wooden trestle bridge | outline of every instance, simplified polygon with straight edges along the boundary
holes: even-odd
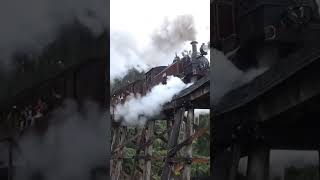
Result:
[[[112,151],[112,158],[110,166],[112,180],[129,179],[140,179],[147,180],[154,179],[151,169],[152,162],[159,161],[164,162],[162,170],[161,179],[166,180],[173,178],[187,180],[191,179],[191,163],[209,163],[210,159],[209,157],[193,157],[192,152],[192,142],[204,134],[209,132],[210,128],[200,128],[198,127],[194,117],[194,109],[210,109],[210,96],[209,92],[210,86],[209,76],[205,76],[193,84],[176,95],[171,102],[166,104],[160,116],[149,119],[144,128],[137,128],[135,135],[129,137],[128,128],[114,122],[113,123],[113,132],[111,149]],[[130,174],[125,173],[122,167],[124,158],[123,149],[130,143],[134,143],[136,146],[136,152],[134,156],[129,158],[134,159],[133,168]],[[157,138],[168,144],[167,145],[167,152],[166,156],[154,156],[152,153],[153,143]],[[160,132],[155,127],[155,122],[165,120],[167,125],[166,131]],[[187,110],[187,116],[185,119],[185,113]],[[175,175],[179,172],[179,176]],[[166,139],[166,134],[168,135]]]

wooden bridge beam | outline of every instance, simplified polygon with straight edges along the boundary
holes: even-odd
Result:
[[[320,147],[318,150],[318,180],[320,180]]]
[[[114,138],[113,138],[115,141],[113,145],[111,146],[115,147],[119,146],[123,144],[126,136],[126,128],[124,127],[117,127],[116,132],[115,130]],[[111,175],[112,180],[120,180],[121,176],[122,165],[122,161],[123,160],[119,159],[115,162],[112,161]],[[117,155],[122,156],[122,150],[121,150],[117,152]]]
[[[185,110],[184,108],[177,109],[174,115],[174,121],[170,135],[168,142],[168,148],[169,150],[173,148],[177,145],[178,141],[179,134],[180,128],[181,123],[183,119]],[[161,180],[167,180],[170,178],[171,174],[171,166],[169,160],[167,160],[171,157],[167,157],[161,176]]]
[[[211,171],[212,175],[211,178],[217,180],[236,180],[236,176],[238,171],[238,167],[241,155],[242,147],[244,147],[239,144],[235,143],[230,147],[216,147],[215,152],[211,161]]]
[[[269,178],[269,160],[270,150],[267,146],[261,145],[254,145],[249,152],[248,161],[248,169],[247,174],[248,180],[268,180]]]
[[[185,128],[184,138],[185,140],[189,138],[193,133],[193,129],[194,115],[194,109],[189,109],[188,112],[187,116],[187,120]],[[191,178],[191,164],[189,163],[187,163],[184,168],[183,175],[183,180],[190,180]],[[184,156],[189,159],[190,158],[191,160],[192,156],[192,142],[185,147],[185,151]]]
[[[215,147],[215,149],[214,153],[211,157],[211,162],[210,166],[212,175],[212,179],[217,180],[226,180],[229,178],[230,172],[230,166],[232,159],[232,155],[231,150],[228,149],[230,148],[220,147]]]
[[[148,159],[145,159],[144,170],[143,177],[144,175],[144,180],[150,180],[151,176],[151,158],[147,158]],[[146,140],[147,141],[151,140],[154,133],[154,129],[155,121],[148,121],[147,125]],[[150,157],[152,156],[152,143],[145,147],[145,156]]]
[[[242,151],[241,147],[242,147],[241,145],[236,143],[237,144],[233,144],[232,149],[232,154],[231,167],[230,171],[229,180],[236,180],[237,176],[236,178],[238,171],[238,167],[241,155],[241,149]]]
[[[133,165],[133,169],[131,173],[131,179],[134,180],[136,179],[138,175],[136,175],[136,168],[140,166],[139,165],[140,160],[138,159],[134,159]],[[145,133],[145,129],[139,129],[141,128],[137,129],[137,133],[139,134],[137,142],[138,142],[138,145],[141,145],[143,142],[143,137]],[[140,148],[136,149],[136,156],[139,156],[140,154]]]

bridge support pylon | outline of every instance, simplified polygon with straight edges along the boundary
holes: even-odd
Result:
[[[226,180],[229,178],[231,162],[232,160],[232,154],[230,149],[222,147],[215,147],[215,153],[212,155],[213,159],[211,165],[212,179],[217,180]]]
[[[144,178],[144,180],[150,180],[151,178],[151,158],[150,158],[152,155],[152,146],[153,148],[152,142],[145,147],[145,155],[144,170],[143,174]],[[153,120],[148,122],[147,123],[147,127],[146,125],[147,130],[146,135],[146,142],[152,139],[152,138],[154,134],[154,129],[155,121]]]
[[[247,172],[248,180],[268,180],[269,178],[269,166],[270,148],[264,145],[256,145],[252,146],[249,152],[248,161],[248,165]]]
[[[236,143],[234,145],[233,143],[232,150],[232,154],[231,165],[229,175],[229,180],[236,180],[238,171],[238,167],[241,155],[242,150],[242,146],[240,144]]]
[[[184,108],[180,108],[176,110],[174,116],[174,120],[168,141],[168,148],[169,150],[175,147],[178,143],[178,139],[180,130],[180,126],[184,116],[185,109]],[[166,180],[170,179],[171,175],[172,164],[169,162],[169,158],[173,158],[171,157],[174,156],[169,154],[166,159],[165,162],[165,163],[161,176],[161,180]]]
[[[194,109],[190,108],[189,110],[188,108],[187,120],[185,128],[184,138],[185,140],[190,137],[193,133],[194,114]],[[184,168],[183,172],[183,176],[182,179],[186,180],[190,180],[191,178],[191,163],[187,163]],[[185,150],[184,155],[186,158],[191,160],[192,156],[192,143],[190,143],[190,144],[186,146],[184,150]]]

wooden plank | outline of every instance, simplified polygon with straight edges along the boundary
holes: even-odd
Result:
[[[174,121],[170,135],[170,137],[168,143],[168,149],[171,149],[177,145],[178,138],[179,134],[180,126],[182,120],[184,116],[185,109],[183,108],[179,108],[181,109],[176,110],[174,117]],[[168,180],[170,177],[171,171],[171,167],[168,161],[168,159],[166,159],[165,163],[161,176],[161,180]],[[170,156],[166,157],[169,158],[170,158]]]
[[[113,135],[111,145],[111,151],[113,151],[113,150],[119,143],[119,137],[118,139],[120,131],[119,127],[121,126],[115,126],[113,130]],[[110,172],[111,178],[112,180],[114,179],[115,171],[115,164],[114,160],[115,156],[113,155],[111,156],[110,165]]]
[[[153,136],[149,139],[143,144],[139,146],[138,150],[141,150],[147,146],[151,145],[156,138],[160,138],[160,140],[162,136],[166,142],[167,140],[163,137],[168,131],[169,133],[171,129],[170,129],[168,130],[167,130],[155,136]]]
[[[320,180],[320,149],[318,149],[318,179]]]
[[[241,153],[241,146],[238,144],[234,144],[232,147],[232,160],[231,167],[230,171],[229,180],[236,180],[237,173],[238,171],[238,167],[240,159]]]
[[[160,135],[157,137],[165,143],[168,143],[168,139],[163,135]]]
[[[185,140],[181,143],[170,149],[168,153],[168,156],[172,157],[173,156],[181,149],[185,146],[192,143],[194,140],[203,135],[207,132],[207,129],[205,128],[201,128],[197,131],[191,136]]]
[[[270,160],[269,162],[270,156],[270,151],[269,147],[263,144],[259,144],[257,143],[250,147],[248,159],[248,165],[247,176],[248,180],[268,180],[269,178],[269,166]]]
[[[140,136],[140,134],[136,134],[135,136],[126,141],[122,144],[116,147],[112,152],[112,154],[114,154],[121,150],[127,145],[131,142],[136,139]]]
[[[187,120],[185,130],[184,139],[187,140],[193,133],[193,129],[194,113],[194,109],[189,109],[188,112],[187,116]],[[190,180],[191,178],[191,165],[190,163],[186,163],[185,167],[184,165],[183,176],[182,174],[183,180]],[[192,157],[192,143],[189,143],[185,148],[184,156],[191,159]]]
[[[12,118],[9,119],[10,123],[10,134],[11,138],[9,139],[8,156],[8,180],[13,180],[13,142],[14,126],[14,119]]]
[[[170,119],[172,118],[169,119],[166,121],[167,125],[167,130],[171,129],[170,130],[173,128],[172,127],[173,123],[171,122],[174,122]],[[167,135],[168,139],[169,139],[171,131],[170,131],[166,132],[169,133]]]
[[[115,163],[114,171],[113,175],[112,180],[120,180],[122,168],[122,160],[117,160]],[[124,141],[126,136],[126,128],[122,127],[120,127],[118,132],[119,132],[118,136],[118,140],[117,140],[120,146]],[[122,155],[122,151],[118,151],[119,155]]]
[[[135,180],[137,178],[138,174],[136,176],[136,168],[139,167],[139,159],[137,158],[135,158],[133,164],[133,169],[131,173],[131,180]],[[137,129],[138,132],[137,133],[142,135],[138,136],[138,146],[140,143],[141,145],[143,141],[143,137],[145,133],[145,128],[143,129]],[[140,154],[141,149],[140,151],[139,147],[136,151],[136,156],[139,156]]]
[[[145,159],[144,163],[144,173],[143,171],[144,180],[150,180],[151,174],[151,159],[147,158],[149,159]],[[151,140],[151,139],[154,133],[154,129],[155,121],[149,121],[147,125],[148,130],[147,128],[146,139],[147,141]],[[152,143],[149,144],[149,145],[145,147],[145,156],[152,156]],[[153,141],[149,141],[151,142]]]

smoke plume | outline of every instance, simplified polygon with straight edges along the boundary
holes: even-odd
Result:
[[[3,65],[9,65],[11,61],[12,55],[15,51],[30,53],[38,53],[42,48],[55,39],[56,36],[62,25],[69,24],[76,20],[90,29],[94,34],[98,35],[102,33],[107,26],[107,21],[108,15],[106,9],[106,0],[30,0],[26,1],[12,0],[1,1],[0,12],[0,22],[2,22],[0,30],[0,63]]]
[[[97,105],[88,101],[84,107],[79,107],[74,101],[66,101],[62,107],[54,112],[49,129],[43,136],[33,133],[26,134],[19,142],[19,150],[15,156],[15,161],[20,162],[24,162],[22,166],[18,168],[15,175],[15,179],[23,180],[26,179],[35,179],[36,176],[41,176],[46,180],[54,180],[59,179],[63,180],[72,179],[87,180],[91,179],[91,170],[98,167],[103,167],[106,171],[107,156],[109,149],[107,142],[106,132],[108,128],[104,111],[100,109]]]
[[[163,23],[159,28],[155,29],[149,40],[144,43],[146,47],[142,49],[138,48],[137,40],[131,35],[127,32],[120,31],[116,32],[111,31],[111,37],[110,41],[111,47],[111,62],[110,66],[112,67],[110,72],[111,80],[115,78],[119,78],[123,77],[130,68],[134,68],[142,70],[146,70],[152,66],[166,65],[172,62],[174,55],[175,51],[181,50],[185,42],[195,40],[196,33],[193,16],[189,15],[181,15],[170,21],[166,18]]]
[[[137,96],[132,95],[124,104],[118,104],[115,108],[115,121],[122,121],[122,123],[128,126],[140,126],[144,125],[148,118],[157,115],[161,112],[162,106],[166,103],[171,101],[174,95],[175,95],[190,85],[191,84],[185,84],[180,78],[171,76],[167,79],[167,84],[160,84],[152,88],[151,91],[144,96],[137,95]]]
[[[214,92],[212,92],[214,102],[218,102],[222,96],[229,92],[230,91],[243,85],[249,82],[267,70],[267,68],[266,67],[262,67],[258,69],[252,69],[245,72],[240,70],[221,52],[215,49],[211,50],[212,55],[212,59],[211,66],[213,66],[212,76],[213,80],[213,87]]]
[[[194,20],[192,16],[188,15],[180,15],[182,16],[178,16],[171,22],[167,19],[164,20],[164,22],[160,28],[156,30],[154,34],[152,36],[152,40],[155,47],[161,51],[165,52],[169,52],[173,49],[179,48],[180,45],[186,41],[190,41],[195,40],[196,31],[194,25]]]

